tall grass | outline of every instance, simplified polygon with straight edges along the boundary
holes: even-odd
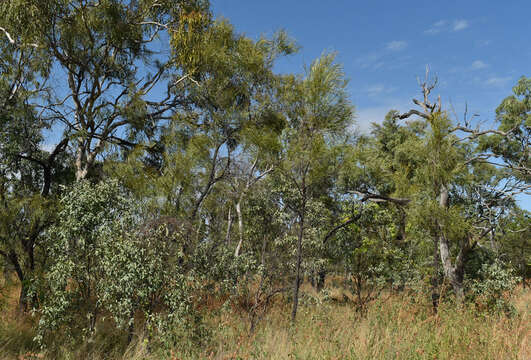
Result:
[[[206,319],[213,335],[208,346],[183,354],[177,349],[162,351],[151,348],[141,336],[128,346],[119,334],[105,333],[111,329],[103,330],[94,343],[81,346],[74,349],[65,347],[48,354],[40,352],[31,341],[34,329],[31,321],[13,315],[11,311],[4,311],[0,323],[0,359],[158,359],[162,358],[175,359],[437,359],[531,359],[531,326],[530,321],[531,291],[519,289],[513,300],[518,314],[509,318],[503,315],[480,312],[472,304],[459,307],[449,303],[442,303],[436,316],[432,314],[431,303],[423,296],[401,293],[385,297],[370,304],[364,313],[358,312],[349,302],[339,301],[324,302],[320,305],[302,305],[295,325],[289,324],[289,303],[281,299],[275,303],[253,333],[249,335],[249,322],[245,314],[233,308],[209,309]]]
[[[518,315],[508,318],[502,315],[478,314],[474,306],[465,306],[458,309],[453,304],[441,304],[438,315],[433,316],[429,302],[401,295],[393,295],[386,301],[376,301],[369,306],[365,314],[359,314],[351,305],[338,303],[304,308],[300,313],[295,327],[290,327],[286,314],[288,309],[278,305],[253,336],[247,337],[245,328],[228,314],[221,318],[222,326],[217,334],[211,359],[440,359],[531,359],[529,309],[531,298],[529,291],[520,291],[515,301],[518,308]]]

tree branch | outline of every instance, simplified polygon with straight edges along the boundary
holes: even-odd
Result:
[[[360,219],[362,212],[360,212],[360,213],[344,222],[344,223],[338,225],[329,231],[323,240],[323,244],[324,244],[339,230]]]
[[[363,197],[359,200],[362,202],[370,201],[377,202],[390,202],[395,203],[399,205],[408,205],[411,200],[412,199],[402,198],[395,198],[366,192],[354,191],[350,191],[350,192]]]

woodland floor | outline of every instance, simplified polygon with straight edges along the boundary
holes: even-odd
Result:
[[[140,339],[125,347],[123,338],[109,334],[102,334],[95,343],[72,350],[63,349],[52,356],[40,352],[31,341],[34,335],[33,320],[16,314],[16,287],[0,294],[0,359],[157,359],[161,358],[178,359],[436,359],[512,359],[531,360],[531,290],[519,288],[511,300],[517,309],[517,314],[510,317],[479,311],[475,305],[467,305],[459,309],[451,303],[441,303],[438,315],[433,316],[429,302],[426,297],[402,293],[383,297],[371,303],[364,314],[357,312],[348,299],[350,295],[336,288],[327,288],[331,299],[319,305],[312,304],[308,299],[315,299],[316,295],[311,287],[305,284],[296,326],[289,326],[289,304],[281,300],[277,301],[257,327],[253,334],[249,336],[249,322],[244,313],[235,308],[222,311],[214,299],[204,307],[211,338],[206,346],[183,354],[176,350],[170,355],[165,357],[159,352],[149,352],[145,341]]]

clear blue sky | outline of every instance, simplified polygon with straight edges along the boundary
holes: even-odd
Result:
[[[531,0],[504,1],[488,0],[442,1],[409,1],[289,0],[250,1],[246,0],[211,0],[215,16],[227,18],[239,32],[257,39],[261,34],[270,35],[280,29],[286,30],[302,47],[299,53],[281,61],[276,68],[280,72],[301,72],[304,64],[308,64],[324,51],[338,51],[338,62],[343,63],[347,76],[351,81],[349,86],[352,100],[356,107],[358,128],[363,131],[369,129],[371,122],[380,122],[390,109],[406,110],[410,108],[411,98],[418,95],[417,77],[424,77],[426,64],[438,78],[440,85],[434,93],[442,95],[443,104],[448,110],[454,109],[458,118],[462,118],[466,102],[470,113],[476,113],[488,124],[494,120],[496,108],[503,98],[509,95],[513,86],[522,75],[531,76]],[[521,205],[531,211],[531,197],[520,198]]]

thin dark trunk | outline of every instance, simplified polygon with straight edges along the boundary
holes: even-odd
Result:
[[[53,151],[49,156],[46,163],[43,166],[43,186],[40,194],[44,197],[48,196],[50,192],[52,180],[52,168],[54,164],[56,157],[63,152],[64,152],[68,144],[69,140],[70,139],[66,138],[59,143],[58,143]]]
[[[132,341],[134,336],[134,321],[132,321],[128,328],[127,344],[129,345]]]
[[[309,278],[310,283],[313,288],[317,289],[317,279],[316,274],[314,270],[312,270],[310,275]]]
[[[293,304],[291,316],[291,321],[293,322],[295,321],[298,307],[298,302],[300,282],[300,272],[302,256],[302,243],[304,230],[305,210],[304,204],[301,210],[300,218],[299,231],[297,243],[297,251],[296,270],[296,274],[293,287]]]
[[[355,280],[356,280],[356,292],[358,300],[358,309],[361,309],[363,305],[362,294],[362,281],[360,276],[358,275]]]
[[[51,170],[50,166],[44,166],[43,171],[43,186],[41,192],[42,197],[47,197],[50,191],[51,181]]]
[[[10,262],[13,266],[21,285],[21,288],[19,296],[19,311],[24,312],[28,310],[27,286],[25,276],[16,254],[13,250],[9,254],[8,258]]]
[[[324,288],[326,276],[326,270],[323,268],[318,271],[317,275],[316,288],[317,292],[319,292]]]
[[[28,311],[29,304],[28,297],[28,293],[27,286],[24,282],[22,283],[21,284],[21,288],[19,298],[19,311],[22,313]]]

